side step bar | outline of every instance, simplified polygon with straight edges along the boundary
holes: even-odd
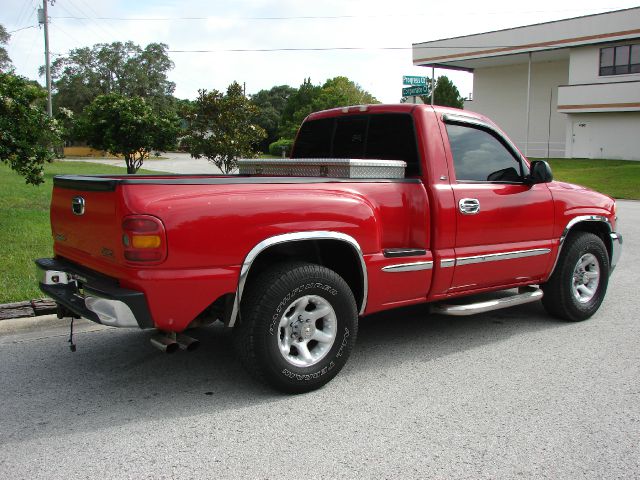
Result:
[[[467,304],[449,304],[439,303],[431,305],[431,312],[442,315],[465,316],[488,312],[501,309],[538,301],[542,298],[543,294],[541,289],[534,287],[525,287],[520,289],[518,294],[508,296],[501,298],[494,299]]]

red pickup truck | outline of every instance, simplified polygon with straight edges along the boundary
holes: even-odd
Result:
[[[165,351],[196,345],[184,330],[219,320],[231,329],[242,362],[255,376],[283,391],[300,392],[316,389],[334,377],[345,364],[356,339],[359,317],[393,308],[428,302],[437,314],[466,315],[541,300],[549,314],[574,322],[594,315],[604,298],[609,277],[621,253],[622,237],[616,231],[616,201],[582,187],[553,180],[546,161],[529,162],[493,122],[479,114],[447,108],[406,104],[346,107],[311,114],[301,126],[290,159],[243,162],[240,175],[59,176],[54,179],[51,218],[55,257],[36,260],[41,290],[59,303],[59,316],[81,316],[105,325],[157,329],[151,342]],[[489,299],[477,295],[493,291]]]

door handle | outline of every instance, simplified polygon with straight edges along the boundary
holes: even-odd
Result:
[[[480,203],[478,199],[468,198],[462,198],[458,203],[460,212],[465,215],[471,215],[479,213],[480,209]]]

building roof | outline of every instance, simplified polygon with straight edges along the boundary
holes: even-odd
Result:
[[[479,67],[505,65],[525,62],[529,52],[541,52],[536,54],[536,61],[551,61],[569,57],[569,47],[581,46],[640,38],[640,6],[616,11],[506,29],[477,34],[413,44],[413,64],[419,66],[431,66],[454,69],[472,70]]]

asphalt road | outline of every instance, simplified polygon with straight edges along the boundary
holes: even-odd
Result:
[[[550,320],[538,303],[464,319],[427,315],[424,308],[406,309],[362,319],[358,343],[348,365],[336,379],[320,391],[298,396],[281,395],[255,383],[235,362],[227,333],[219,328],[203,329],[194,334],[203,344],[197,352],[163,356],[148,344],[149,332],[117,330],[84,323],[76,337],[78,351],[71,354],[67,347],[67,329],[53,324],[12,333],[10,323],[0,329],[0,478],[275,478],[301,479],[336,478],[555,478],[640,478],[640,356],[637,294],[640,281],[640,202],[620,202],[621,231],[625,236],[624,252],[601,310],[589,321],[574,324]]]

